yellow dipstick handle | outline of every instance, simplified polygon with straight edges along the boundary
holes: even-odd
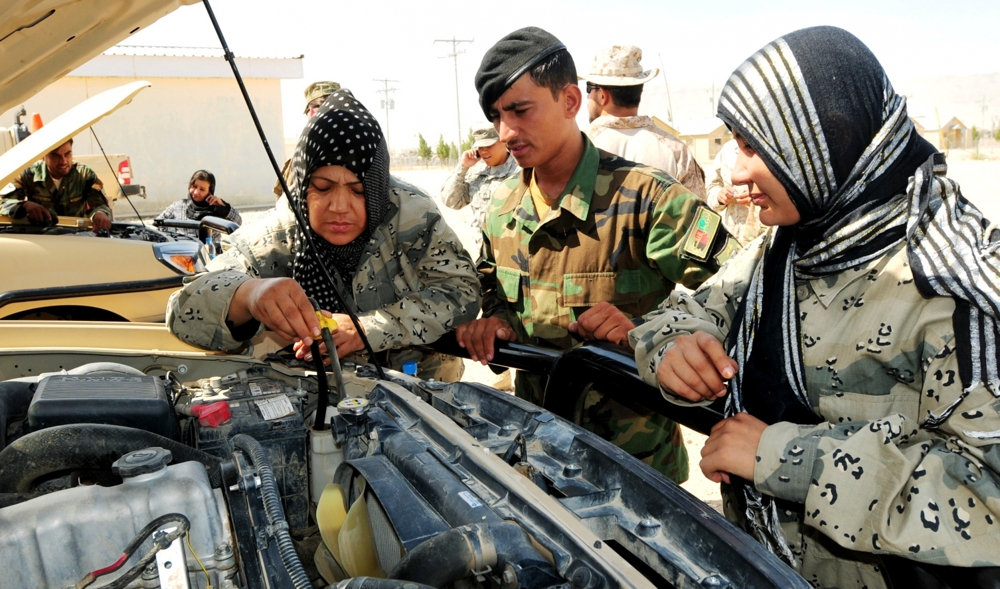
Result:
[[[329,329],[331,333],[337,330],[339,324],[333,318],[325,316],[325,315],[318,311],[317,310],[316,315],[317,319],[319,322],[321,329]]]

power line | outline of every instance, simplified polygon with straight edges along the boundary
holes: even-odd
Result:
[[[458,133],[458,141],[456,145],[461,146],[462,142],[461,119],[460,115],[458,74],[457,63],[457,56],[465,52],[457,49],[459,44],[464,43],[472,43],[475,39],[463,40],[459,40],[454,37],[450,40],[446,39],[435,40],[434,43],[452,43],[452,53],[442,58],[451,57],[454,59],[455,78],[456,100],[457,129]]]
[[[391,141],[389,121],[389,110],[394,109],[394,100],[390,98],[390,94],[398,89],[396,88],[389,88],[388,83],[400,83],[396,80],[384,79],[373,79],[373,81],[380,82],[383,84],[383,88],[375,91],[378,93],[384,94],[382,101],[382,106],[385,111],[385,119],[386,135],[387,151],[389,151]]]

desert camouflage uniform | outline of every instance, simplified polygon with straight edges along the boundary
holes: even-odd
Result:
[[[93,170],[84,164],[74,163],[70,171],[61,181],[58,190],[50,175],[44,160],[40,160],[17,176],[13,182],[15,190],[5,195],[0,210],[0,214],[16,217],[23,216],[21,204],[26,200],[42,205],[56,216],[63,216],[91,218],[96,212],[104,212],[109,219],[113,218],[110,207],[102,189],[103,185]]]
[[[433,342],[450,329],[475,318],[480,308],[479,285],[472,261],[431,200],[424,195],[407,190],[393,179],[390,191],[390,210],[363,253],[349,289],[338,283],[339,292],[352,294],[347,300],[358,316],[374,351],[394,350],[390,355],[390,365],[398,370],[404,361],[422,359],[419,377],[453,381],[461,376],[460,359],[435,354],[424,360],[416,350],[399,348]],[[191,344],[210,349],[235,351],[264,328],[235,337],[225,322],[231,298],[241,283],[252,278],[291,277],[295,252],[288,238],[296,221],[286,201],[282,201],[262,219],[246,226],[222,240],[226,251],[208,264],[208,272],[193,279],[169,299],[166,324],[178,337]]]
[[[744,246],[769,229],[760,223],[759,216],[759,208],[752,204],[741,204],[734,199],[725,205],[719,204],[719,198],[726,186],[732,186],[731,172],[735,165],[738,149],[738,145],[735,140],[731,140],[724,144],[718,153],[709,172],[709,178],[707,202],[710,207],[721,214],[726,229]]]
[[[634,318],[656,307],[678,282],[695,288],[712,273],[707,269],[679,257],[683,235],[696,218],[700,200],[664,173],[600,151],[587,139],[585,151],[559,202],[543,221],[538,219],[529,190],[531,168],[504,183],[495,193],[484,231],[483,262],[483,317],[500,316],[512,325],[520,342],[564,350],[576,344],[567,328],[580,314],[599,302],[607,301]],[[635,415],[620,405],[593,395],[586,408],[592,428],[676,481],[686,480],[688,473],[687,455],[677,424],[657,414]],[[541,405],[541,383],[518,373],[517,394]]]
[[[693,156],[685,143],[657,126],[649,116],[635,116],[619,117],[611,115],[602,115],[591,122],[587,134],[598,148],[620,156],[625,159],[663,170],[704,201],[706,196],[705,173]]]
[[[893,554],[930,563],[963,566],[1000,566],[1000,401],[981,384],[963,394],[954,341],[953,298],[923,298],[915,286],[904,247],[899,246],[882,257],[829,278],[796,282],[806,384],[812,407],[826,422],[814,426],[780,422],[766,428],[759,443],[753,483],[762,492],[783,500],[782,527],[797,559],[799,572],[816,587],[884,587],[878,553]],[[656,386],[656,369],[667,345],[680,335],[702,330],[723,341],[732,326],[732,320],[766,236],[751,243],[693,296],[675,293],[630,334],[642,378]],[[727,501],[727,515],[738,522],[742,519]],[[687,403],[665,392],[666,399],[679,404]]]
[[[506,161],[498,166],[489,166],[481,160],[468,169],[458,165],[455,171],[444,183],[441,194],[445,206],[454,209],[461,209],[467,205],[471,207],[476,230],[474,234],[474,252],[480,252],[482,244],[482,228],[485,224],[487,212],[494,192],[504,180],[517,174],[519,168],[513,157],[508,155]]]

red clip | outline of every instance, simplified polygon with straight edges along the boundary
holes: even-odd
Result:
[[[218,401],[212,403],[193,405],[191,409],[193,415],[197,417],[200,426],[214,428],[229,420],[231,416],[231,411],[226,401]]]

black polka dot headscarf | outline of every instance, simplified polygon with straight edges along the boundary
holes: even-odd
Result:
[[[293,158],[292,205],[298,208],[303,218],[308,219],[306,192],[313,172],[320,167],[335,165],[344,166],[361,180],[365,196],[367,219],[367,228],[358,238],[343,246],[333,245],[307,227],[324,263],[336,269],[345,285],[350,285],[365,247],[370,241],[377,227],[384,221],[389,208],[389,159],[387,147],[378,123],[366,108],[347,89],[340,89],[329,96],[323,105],[309,121],[300,138]],[[296,253],[293,265],[293,276],[303,287],[308,295],[314,297],[324,310],[341,311],[329,284],[307,251],[308,247],[298,228],[293,233]]]

